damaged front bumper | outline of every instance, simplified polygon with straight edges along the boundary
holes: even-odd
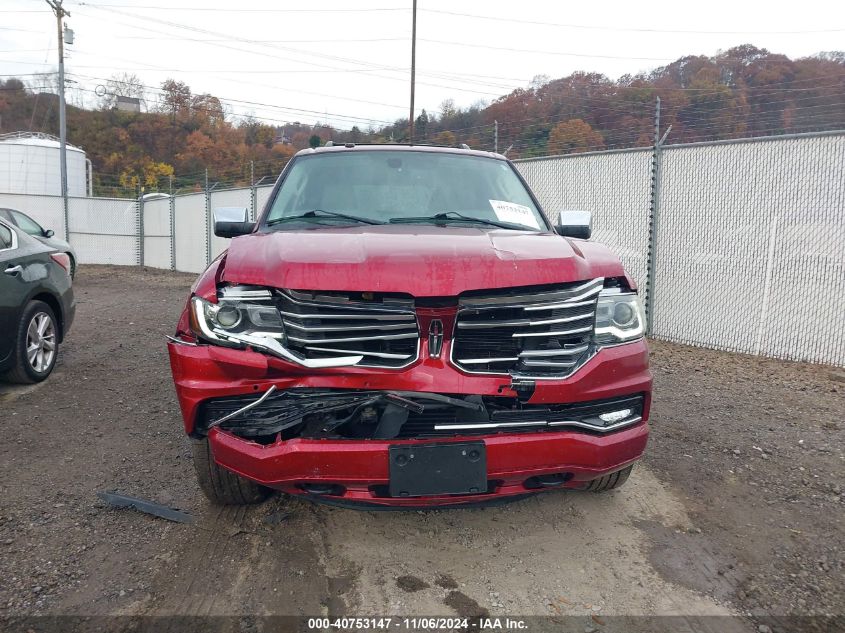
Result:
[[[282,360],[251,351],[171,342],[168,349],[186,430],[195,437],[208,436],[216,463],[249,479],[292,494],[310,494],[345,501],[404,506],[439,505],[484,501],[498,497],[524,494],[549,487],[584,487],[589,481],[623,468],[641,456],[647,441],[651,383],[644,341],[602,350],[574,375],[562,380],[538,382],[532,393],[518,392],[507,377],[467,375],[441,359],[425,359],[401,371],[360,368],[305,370]],[[388,495],[390,447],[468,441],[484,442],[488,487],[474,494],[399,498]]]
[[[420,444],[421,440],[374,440],[364,441],[295,439],[268,445],[262,445],[213,428],[208,435],[216,463],[242,476],[290,494],[307,494],[335,500],[381,505],[416,506],[462,504],[488,501],[499,497],[518,496],[554,487],[583,488],[589,481],[624,468],[642,455],[647,442],[648,428],[644,422],[629,428],[602,437],[568,431],[537,434],[522,434],[487,436],[483,438],[486,449],[488,488],[477,494],[399,498],[389,496],[389,448],[395,446]]]

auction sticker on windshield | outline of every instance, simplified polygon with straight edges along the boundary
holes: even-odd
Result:
[[[540,229],[537,219],[532,211],[529,207],[515,203],[498,200],[489,200],[498,220],[506,222],[519,224],[537,229]]]

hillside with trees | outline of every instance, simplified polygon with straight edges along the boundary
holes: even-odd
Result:
[[[512,158],[652,145],[656,98],[661,99],[661,130],[672,126],[669,142],[676,143],[845,128],[845,52],[827,53],[795,60],[744,44],[712,57],[689,56],[647,73],[612,80],[598,73],[578,72],[559,79],[536,77],[531,84],[493,101],[459,109],[451,100],[444,101],[437,113],[421,111],[415,122],[415,142],[446,145],[467,144],[475,148],[493,150],[496,122],[498,126],[498,149]],[[146,91],[137,76],[123,74],[110,81],[97,109],[91,110],[68,106],[68,141],[85,149],[94,166],[96,191],[101,194],[168,188],[198,188],[204,185],[206,168],[213,182],[244,185],[252,178],[273,177],[296,150],[327,142],[408,142],[408,119],[401,119],[381,129],[335,129],[327,125],[292,123],[281,126],[250,116],[234,117],[222,101],[211,94],[194,94],[186,83],[170,79],[163,83],[147,112],[133,113],[114,108],[117,95],[143,99]],[[23,81],[13,78],[0,81],[0,133],[27,130],[58,134],[57,95],[29,89]]]

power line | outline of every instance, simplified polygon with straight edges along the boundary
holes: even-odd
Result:
[[[341,57],[310,51],[304,51],[290,47],[274,46],[245,38],[231,37],[232,40],[251,45],[327,59],[340,62],[373,68],[379,66],[370,62],[349,58]],[[226,34],[190,26],[113,9],[107,9],[102,5],[82,2],[82,5],[96,9],[100,9],[138,19],[144,20],[174,28],[187,30],[207,35],[226,36]],[[443,88],[451,90],[487,96],[498,97],[499,93],[494,93],[453,86],[447,86],[425,82],[416,82],[420,85]],[[217,46],[250,54],[268,57],[265,53],[219,44]],[[321,67],[336,68],[336,67],[311,61],[280,58],[298,63]],[[390,80],[405,82],[404,78],[373,74],[372,76]],[[387,72],[397,72],[406,73],[408,69],[395,67]],[[123,24],[132,28],[141,28],[134,25]]]
[[[401,106],[394,106],[387,104],[351,98],[342,98],[339,100],[362,103],[369,105],[377,105],[405,109]],[[109,78],[91,76],[78,73],[73,73],[75,76],[107,82],[113,80]],[[231,98],[218,96],[219,99],[236,103],[244,103],[253,104],[254,102],[245,101]],[[335,95],[330,95],[297,90],[296,92],[300,94],[308,94],[327,97],[332,97]],[[157,87],[144,84],[137,84],[144,88],[156,91],[162,90]],[[364,117],[357,117],[361,120],[375,121],[380,122],[387,123],[386,121],[377,119],[371,119]],[[322,112],[298,108],[287,108],[320,114]],[[249,85],[249,82],[235,82]],[[269,105],[267,104],[256,104],[259,105]],[[335,116],[344,116],[342,115],[332,115]]]
[[[644,28],[614,27],[603,25],[593,25],[558,23],[551,22],[499,17],[477,14],[471,14],[445,10],[433,9],[419,9],[424,12],[500,22],[525,24],[548,27],[617,32],[659,33],[680,34],[737,35],[773,35],[827,33],[843,32],[845,29],[825,29],[782,31],[719,31]]]
[[[585,54],[583,53],[561,52],[533,49],[525,49],[505,47],[498,45],[495,46],[456,41],[420,38],[420,41],[445,45],[465,47],[500,51],[549,55],[584,58],[611,59],[657,61],[664,62],[673,60],[670,58],[664,58],[644,57]]]
[[[321,116],[325,115],[340,119],[371,123],[378,123],[389,125],[393,123],[388,121],[363,117],[355,117],[348,115],[283,106],[223,97],[217,97],[221,104],[228,105],[236,103],[248,106],[265,108],[289,112],[294,112],[298,115],[304,114]],[[143,88],[158,93],[156,96],[162,96],[166,93],[159,88],[142,84],[137,84]],[[80,77],[86,77],[90,79],[109,81],[100,77],[94,77],[73,73],[73,76]],[[78,90],[96,94],[93,90],[78,88]],[[208,109],[196,108],[202,111],[213,112]],[[161,100],[155,103],[161,105]],[[282,120],[275,120],[278,122]]]
[[[316,9],[262,8],[227,8],[192,6],[193,7],[154,5],[114,4],[103,4],[91,5],[85,2],[78,2],[79,5],[97,6],[104,8],[124,8],[144,10],[175,11],[204,12],[247,13],[360,13],[387,12],[407,12],[408,8],[402,7],[356,8],[320,8]]]
[[[269,40],[251,40],[256,43],[306,43],[368,43],[398,41],[407,41],[409,36],[403,37],[377,38],[354,38],[348,39],[342,38],[291,40],[286,39],[284,40],[275,39]],[[178,36],[120,36],[124,39],[153,40],[166,40],[189,41],[209,43],[215,43],[232,41],[232,38],[202,39],[191,39]]]

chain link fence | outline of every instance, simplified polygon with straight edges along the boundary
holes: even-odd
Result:
[[[597,153],[576,154],[559,157],[537,158],[517,162],[517,167],[533,190],[550,219],[555,223],[561,210],[590,210],[593,215],[593,240],[611,246],[631,276],[639,282],[646,280],[649,231],[650,182],[652,166],[652,150],[646,148]]]
[[[516,161],[518,167],[554,221],[561,210],[584,209],[594,212],[594,240],[609,245],[648,297],[651,334],[657,338],[725,350],[845,366],[845,329],[841,328],[845,309],[845,132],[590,153]],[[81,263],[137,265],[199,273],[225,248],[227,241],[213,235],[211,214],[216,207],[245,207],[254,219],[269,199],[272,184],[167,196],[156,199],[70,198],[68,208],[69,239]],[[0,206],[22,210],[64,238],[64,210],[61,197],[0,194]]]
[[[518,161],[517,165],[553,220],[565,209],[585,209],[594,212],[594,240],[605,243],[620,256],[627,269],[649,298],[651,334],[656,338],[688,344],[794,360],[845,366],[845,331],[842,326],[845,309],[845,134],[841,132],[669,146],[651,149],[571,155]]]

